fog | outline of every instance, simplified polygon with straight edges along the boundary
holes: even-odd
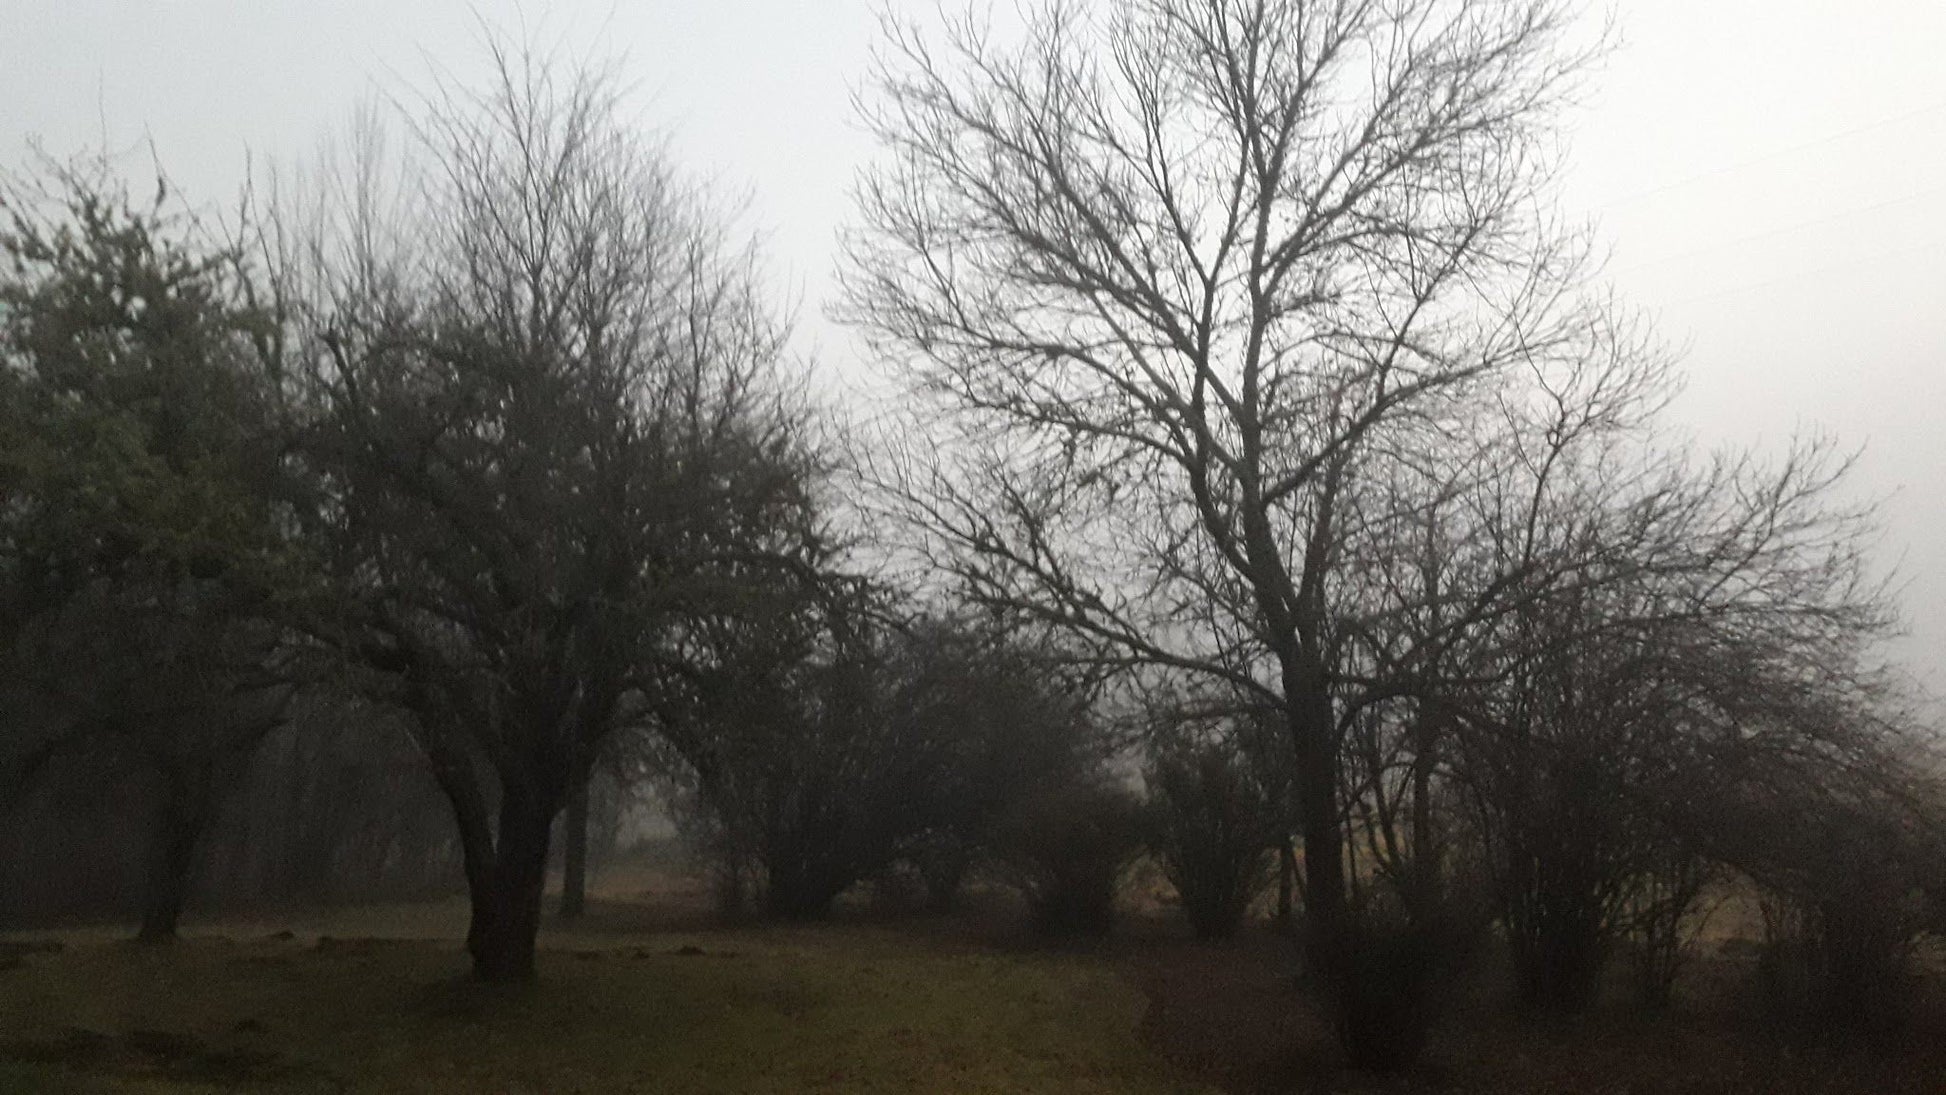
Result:
[[[1628,299],[1654,316],[1668,341],[1687,348],[1688,388],[1675,413],[1706,439],[1775,446],[1795,431],[1826,430],[1864,449],[1858,487],[1886,500],[1884,558],[1898,569],[1911,633],[1899,652],[1931,684],[1946,683],[1946,434],[1932,425],[1946,386],[1946,122],[1945,7],[1927,0],[1855,4],[1839,0],[1625,0],[1611,12],[1621,42],[1567,128],[1566,213],[1593,218],[1613,253],[1609,276]],[[103,142],[115,148],[149,140],[173,179],[215,204],[234,192],[249,167],[304,157],[362,95],[409,95],[436,68],[463,74],[479,64],[480,25],[532,29],[570,54],[621,54],[645,121],[671,133],[683,158],[749,198],[749,220],[761,228],[800,307],[800,347],[824,363],[827,380],[861,382],[870,369],[854,339],[826,319],[835,237],[849,214],[847,188],[871,146],[852,118],[851,95],[869,61],[877,20],[869,0],[527,5],[492,0],[223,2],[219,0],[5,0],[0,3],[0,147],[16,157],[30,135],[57,153]]]
[[[1145,1089],[1191,1076],[1243,1091],[1383,1072],[1519,1092],[1598,1082],[1645,1089],[1923,1087],[1944,1068],[1938,943],[1946,917],[1946,435],[1931,426],[1946,393],[1946,10],[1935,4],[1629,2],[1601,15],[1570,0],[1029,0],[962,15],[885,0],[608,3],[0,0],[0,1083],[311,1082],[360,1091],[468,1087]]]

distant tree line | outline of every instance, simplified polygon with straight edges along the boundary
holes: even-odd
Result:
[[[565,915],[584,907],[590,848],[612,841],[621,801],[652,794],[669,809],[730,909],[814,919],[855,887],[908,881],[941,912],[978,876],[1017,890],[1042,931],[1106,932],[1133,863],[1159,867],[1198,935],[1227,937],[1257,909],[1300,937],[1307,972],[1356,1062],[1396,1066],[1418,1052],[1448,973],[1498,937],[1533,1008],[1584,1010],[1621,958],[1646,1001],[1667,1001],[1708,900],[1733,878],[1766,901],[1766,975],[1780,1005],[1828,1020],[1885,1017],[1946,876],[1936,739],[1881,653],[1894,614],[1867,556],[1873,513],[1847,504],[1843,451],[1811,438],[1774,457],[1699,450],[1659,424],[1674,372],[1654,338],[1591,283],[1586,243],[1549,212],[1556,119],[1593,55],[1555,0],[1148,0],[1107,10],[1054,2],[1006,34],[967,19],[935,39],[894,19],[865,109],[883,153],[861,179],[840,307],[911,398],[878,432],[851,430],[814,395],[737,216],[623,117],[614,80],[502,45],[481,88],[442,84],[392,118],[369,111],[323,163],[230,217],[197,216],[163,187],[146,201],[101,161],[32,164],[5,188],[0,299],[0,917],[96,911],[138,876],[143,939],[171,939],[189,901],[347,900],[465,888],[473,970],[489,981],[531,978],[550,859],[563,863]]]

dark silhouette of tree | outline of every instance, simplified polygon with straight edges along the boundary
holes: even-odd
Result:
[[[1108,772],[1086,773],[1066,784],[1036,787],[999,818],[992,843],[1002,872],[1025,897],[1034,929],[1048,936],[1107,935],[1113,927],[1116,901],[1124,875],[1142,847],[1141,806],[1134,793]]]
[[[762,309],[756,266],[697,188],[679,178],[663,149],[625,127],[611,80],[496,44],[492,83],[479,93],[443,86],[411,123],[416,138],[401,168],[412,202],[388,211],[382,143],[371,130],[341,178],[328,182],[313,221],[297,228],[291,292],[309,299],[318,398],[324,409],[316,447],[332,490],[339,571],[349,602],[342,638],[389,677],[459,821],[473,915],[467,942],[477,975],[493,981],[531,977],[552,824],[615,729],[646,708],[674,654],[676,621],[736,600],[750,567],[795,565],[805,539],[809,458],[782,362],[784,329]]]
[[[1055,639],[969,616],[926,616],[905,624],[894,652],[895,717],[911,726],[910,736],[934,751],[925,789],[921,830],[906,839],[902,854],[923,880],[932,911],[953,908],[970,867],[992,853],[996,829],[1018,804],[1045,788],[1071,786],[1093,774],[1111,745],[1093,712],[1096,682],[1070,671]]]
[[[1727,831],[1716,808],[1738,789],[1766,781],[1767,755],[1825,756],[1836,778],[1860,748],[1877,756],[1871,653],[1891,619],[1864,563],[1870,511],[1838,504],[1835,492],[1845,465],[1821,443],[1803,443],[1775,465],[1729,455],[1698,464],[1668,454],[1634,465],[1618,451],[1578,454],[1586,462],[1567,471],[1519,550],[1572,561],[1549,569],[1561,577],[1497,624],[1468,655],[1474,688],[1449,690],[1447,714],[1456,721],[1455,767],[1475,807],[1528,1001],[1553,1010],[1576,1010],[1591,1001],[1611,947],[1634,926],[1648,892],[1720,843]],[[1852,708],[1850,729],[1818,715],[1836,706]]]
[[[0,685],[49,713],[32,739],[6,742],[15,781],[24,779],[61,752],[113,750],[134,757],[154,776],[157,804],[140,939],[174,939],[203,837],[262,736],[280,723],[301,679],[304,648],[290,624],[310,592],[305,553],[294,537],[296,503],[278,315],[264,305],[258,278],[239,251],[172,206],[164,183],[151,203],[136,203],[103,159],[43,167],[1,189],[0,273],[0,640],[9,682]]]

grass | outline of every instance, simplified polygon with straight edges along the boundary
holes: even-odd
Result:
[[[890,918],[864,904],[821,926],[713,928],[706,887],[661,870],[610,875],[610,887],[571,931],[552,921],[544,933],[541,982],[515,990],[491,989],[464,978],[464,901],[289,914],[276,920],[203,926],[175,948],[136,948],[111,929],[72,929],[0,940],[0,1093],[453,1092],[518,1095],[630,1092],[1287,1092],[1407,1095],[1557,1095],[1575,1093],[1930,1095],[1946,1088],[1946,953],[1928,955],[1910,1039],[1862,1048],[1820,1044],[1764,1028],[1748,941],[1734,933],[1706,942],[1672,1012],[1649,1016],[1616,998],[1574,1023],[1515,1013],[1505,963],[1489,954],[1447,988],[1449,1010],[1424,1063],[1392,1076],[1346,1070],[1329,1023],[1292,977],[1297,957],[1290,942],[1258,929],[1220,946],[1193,942],[1175,913],[1134,892],[1136,908],[1112,940],[1080,953],[1034,947],[1020,931],[1020,910],[1000,903],[953,918]]]
[[[485,988],[457,976],[465,963],[455,944],[421,939],[331,939],[203,936],[166,948],[141,948],[101,937],[73,940],[62,953],[34,955],[0,977],[0,1091],[103,1092],[325,1091],[510,1093],[893,1091],[985,1092],[1200,1091],[1142,1045],[1136,1033],[1144,1002],[1137,987],[1104,961],[1084,956],[1004,953],[952,946],[864,926],[830,926],[795,930],[757,929],[687,934],[596,932],[550,937],[538,985],[511,990]]]

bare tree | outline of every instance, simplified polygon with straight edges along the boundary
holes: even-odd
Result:
[[[1700,460],[1641,433],[1562,450],[1545,485],[1522,487],[1520,507],[1481,511],[1469,540],[1529,561],[1523,597],[1445,652],[1449,670],[1425,698],[1445,725],[1443,773],[1473,809],[1529,1003],[1569,1011],[1590,1002],[1610,946],[1639,918],[1651,890],[1664,891],[1653,914],[1668,929],[1695,896],[1698,863],[1727,833],[1715,806],[1759,776],[1766,755],[1823,756],[1842,772],[1841,757],[1872,737],[1871,657],[1891,618],[1864,558],[1871,509],[1839,500],[1845,463],[1824,441],[1801,442],[1775,465],[1733,453]],[[1810,715],[1851,706],[1857,733]],[[1451,568],[1455,575],[1486,565],[1476,561]]]
[[[316,379],[325,411],[317,446],[338,506],[335,541],[350,605],[342,635],[392,681],[458,819],[473,910],[468,942],[478,976],[496,981],[531,977],[552,824],[609,735],[643,702],[672,653],[671,621],[735,595],[739,567],[794,564],[806,501],[808,459],[781,361],[784,331],[762,308],[755,264],[696,186],[681,180],[663,149],[624,125],[615,88],[606,75],[495,44],[492,83],[479,92],[442,85],[416,118],[397,208],[391,209],[379,141],[368,139],[299,239],[292,290],[311,298]]]
[[[1579,250],[1544,217],[1552,122],[1583,64],[1566,6],[1547,0],[1410,0],[1388,4],[1294,0],[1150,0],[1109,10],[1062,2],[1035,6],[1018,41],[971,19],[953,23],[942,46],[896,23],[866,113],[886,152],[858,193],[863,226],[850,240],[846,310],[913,384],[948,409],[939,460],[915,458],[885,475],[931,552],[984,599],[1091,636],[1109,660],[1187,670],[1239,688],[1281,714],[1294,754],[1311,956],[1328,984],[1345,985],[1349,942],[1339,738],[1337,577],[1364,530],[1349,500],[1407,438],[1434,454],[1520,379],[1632,353],[1619,329],[1575,292]]]

